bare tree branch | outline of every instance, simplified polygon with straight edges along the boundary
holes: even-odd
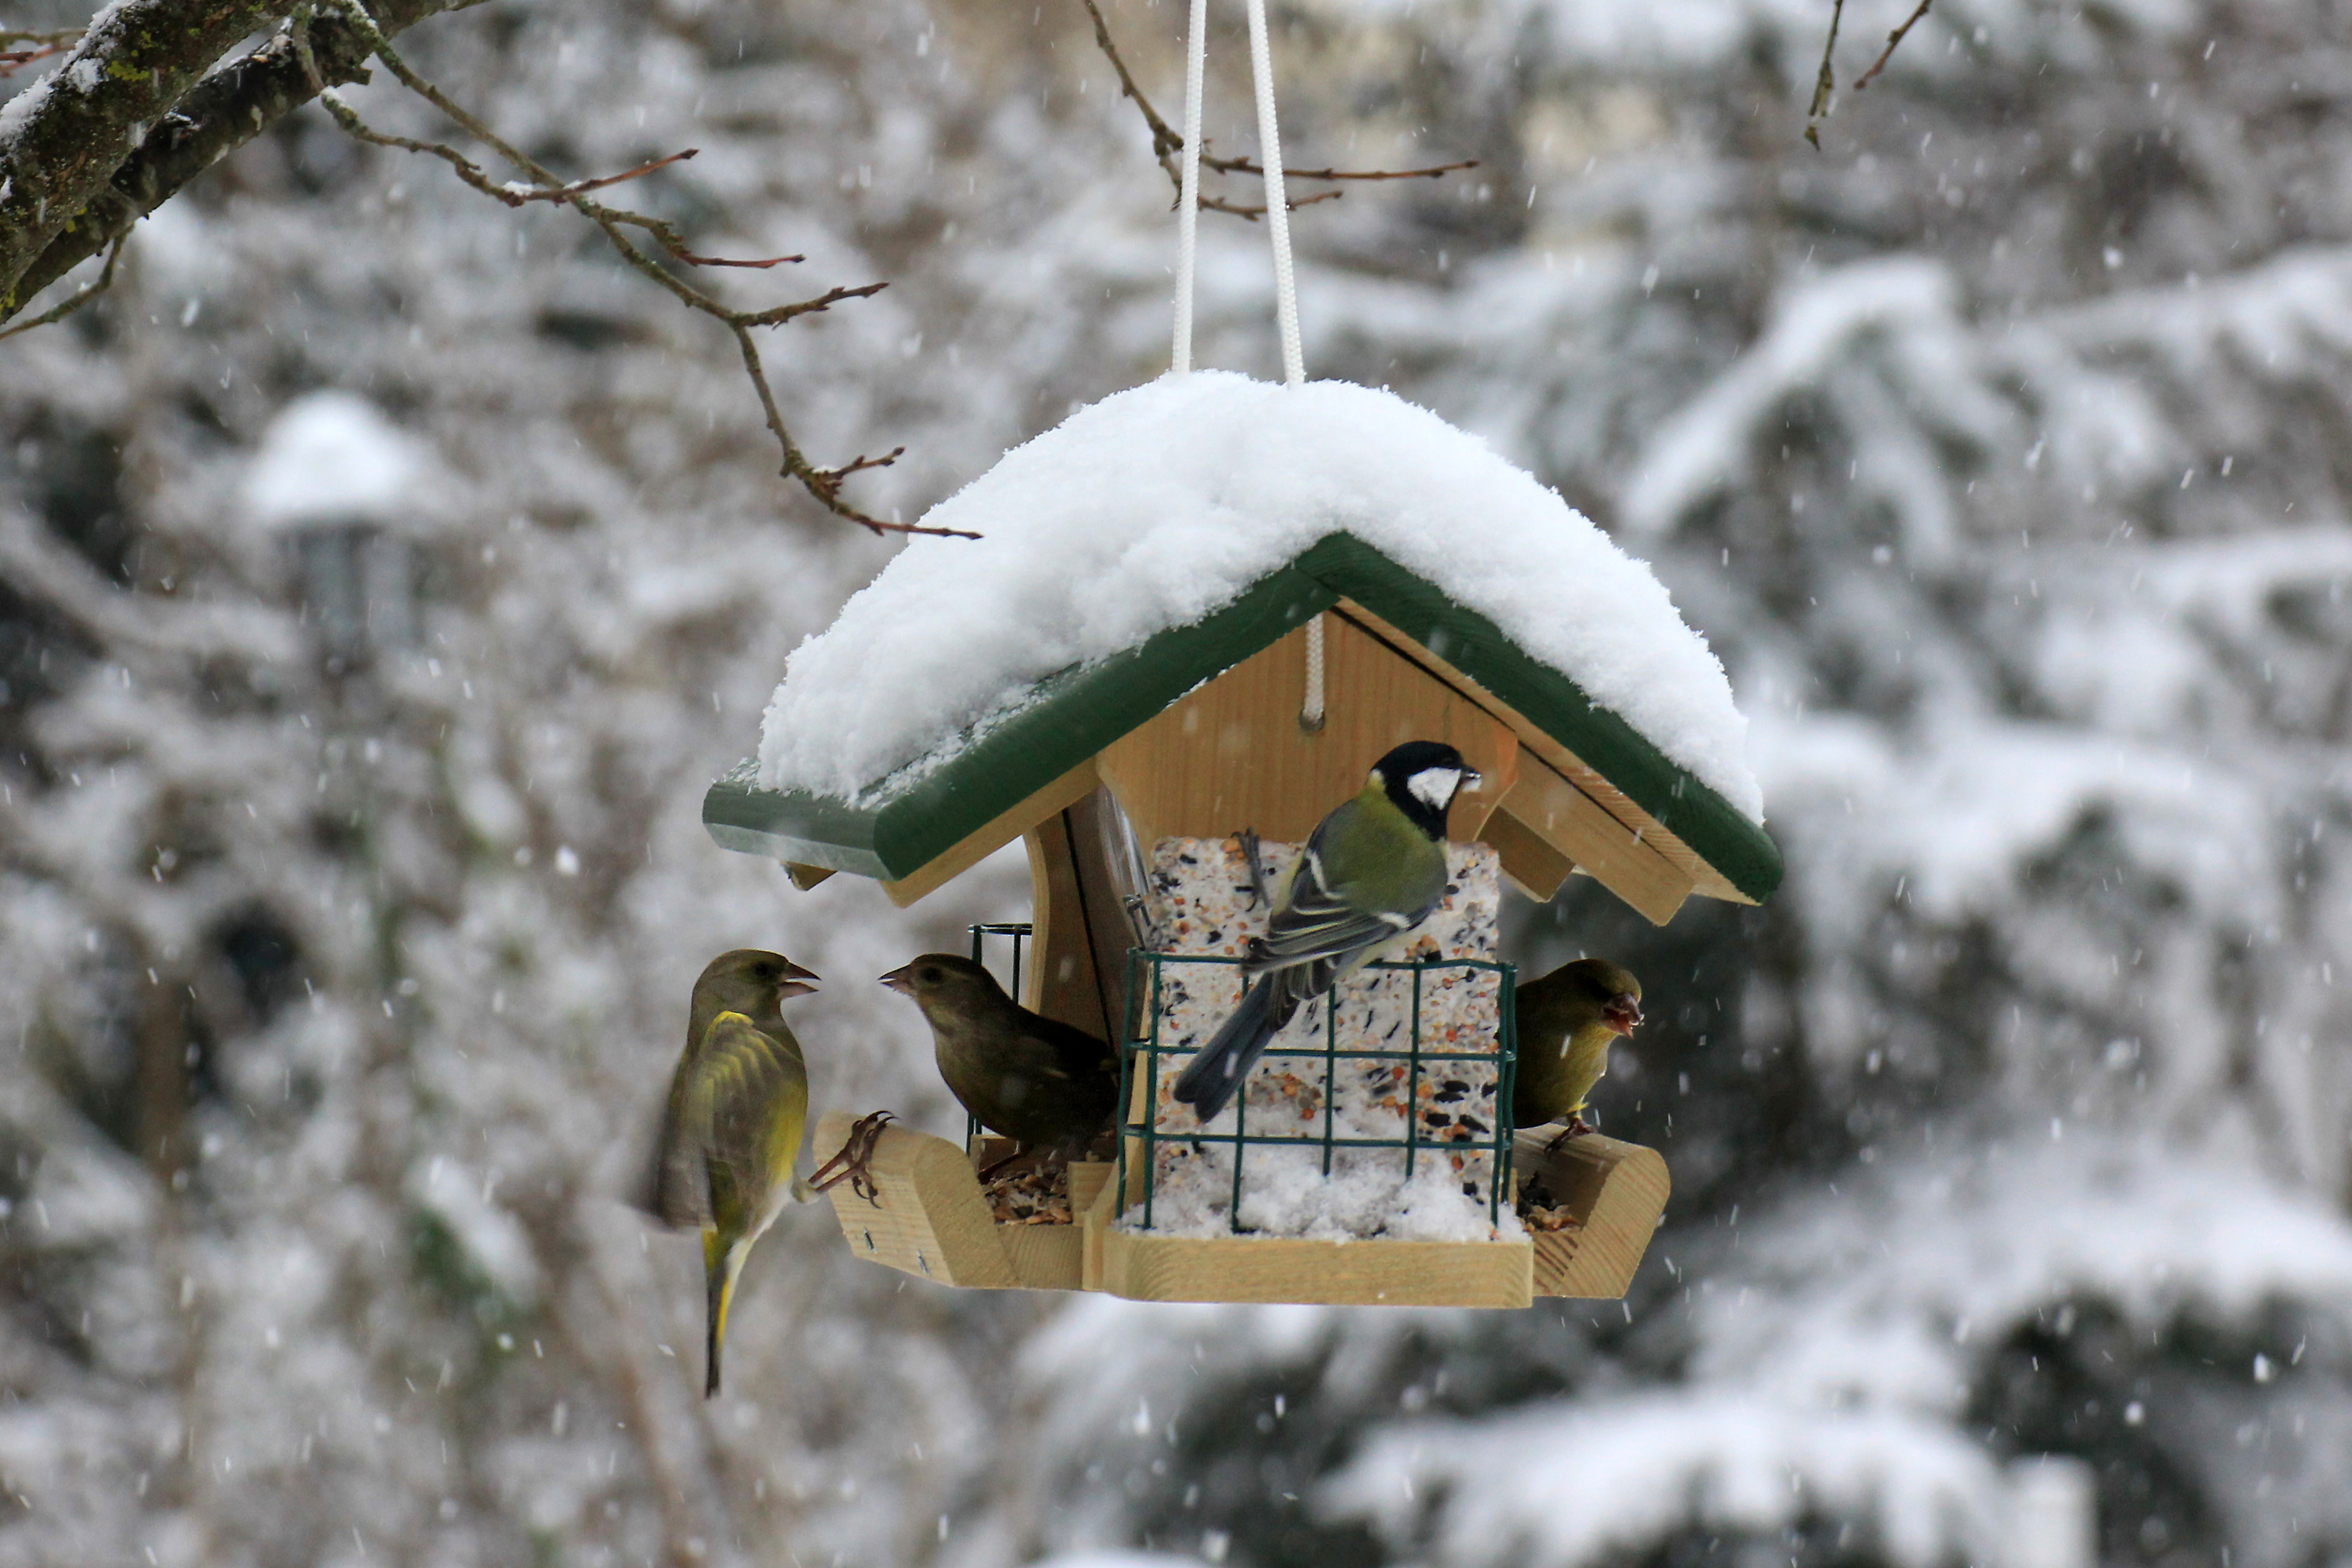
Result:
[[[1886,46],[1872,67],[1853,84],[1854,90],[1862,90],[1880,74],[1909,31],[1928,14],[1933,0],[1920,0],[1916,9],[1896,28],[1890,32]]]
[[[28,296],[24,285],[26,269],[54,237],[71,227],[152,126],[177,105],[208,68],[238,41],[285,16],[294,0],[127,0],[100,15],[61,67],[11,103],[21,118],[0,152],[0,320],[18,312]]]
[[[1819,152],[1820,148],[1818,126],[1828,109],[1835,86],[1832,56],[1841,23],[1844,0],[1834,0],[1832,16],[1825,42],[1803,132],[1804,139]]]
[[[5,78],[26,64],[60,54],[82,37],[84,28],[69,28],[44,32],[0,28],[0,45],[27,45],[31,47],[0,48],[0,78]]]
[[[1168,125],[1140,89],[1112,39],[1104,16],[1096,0],[1080,0],[1093,21],[1096,41],[1118,77],[1122,95],[1135,102],[1151,134],[1153,153],[1181,197],[1182,180],[1177,156],[1185,146],[1182,136]],[[1402,171],[1344,171],[1334,168],[1309,170],[1284,168],[1285,178],[1327,181],[1370,181],[1442,177],[1444,174],[1477,167],[1476,159]],[[1265,175],[1264,166],[1249,159],[1213,157],[1207,153],[1209,139],[1202,137],[1202,166],[1218,173]],[[1239,205],[1203,193],[1198,197],[1201,207],[1254,220],[1265,213],[1265,206]],[[1321,201],[1339,199],[1340,192],[1327,192],[1286,202],[1291,211]]]
[[[100,252],[197,175],[309,100],[315,93],[288,35],[281,32],[262,47],[202,77],[160,118],[104,110],[110,121],[130,130],[146,124],[144,139],[85,184],[65,227],[52,227],[46,241],[32,245],[26,216],[0,202],[0,321],[5,321],[78,264]],[[366,37],[338,12],[317,16],[308,32],[318,77],[331,84],[363,80]],[[436,13],[464,8],[474,0],[375,0],[375,26],[390,37]],[[12,158],[39,124],[67,109],[95,109],[79,96],[61,104],[53,89],[8,147],[0,147],[0,175],[9,174]],[[246,35],[240,32],[206,54],[204,38],[182,38],[182,54],[190,72],[201,72]],[[178,16],[187,0],[134,0],[129,10]],[[266,0],[272,14],[283,14],[294,0]],[[97,58],[85,48],[74,57]],[[100,64],[102,78],[112,67]]]
[[[55,322],[75,312],[109,289],[113,283],[118,265],[128,237],[127,232],[116,237],[99,278],[59,303],[35,317],[13,322],[0,330],[0,341]]]
[[[562,201],[595,224],[623,260],[692,310],[722,323],[733,336],[782,458],[781,474],[793,480],[829,511],[875,531],[977,538],[967,531],[878,520],[852,505],[841,493],[845,481],[860,471],[888,466],[904,451],[903,447],[879,457],[859,456],[836,468],[819,468],[800,449],[781,416],[753,335],[754,329],[778,325],[849,300],[869,297],[887,286],[880,282],[833,289],[819,296],[761,310],[736,310],[660,265],[628,237],[631,229],[646,234],[670,257],[688,265],[772,267],[798,258],[733,261],[695,255],[673,225],[651,216],[604,205],[587,194],[690,156],[690,153],[656,160],[617,175],[567,182],[502,139],[482,121],[409,68],[353,0],[338,0],[352,25],[367,32],[373,54],[394,78],[529,179],[522,185],[498,183],[472,160],[448,145],[378,132],[314,76],[321,103],[343,129],[362,142],[431,155],[448,164],[466,185],[513,207],[536,200]],[[299,62],[308,70],[313,62],[305,19],[298,16],[287,34]]]

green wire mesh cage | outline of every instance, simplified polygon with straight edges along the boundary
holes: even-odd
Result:
[[[1515,965],[1485,960],[1436,958],[1367,964],[1364,977],[1404,976],[1409,999],[1404,1041],[1389,1035],[1342,1043],[1343,1021],[1345,982],[1319,1000],[1321,1044],[1301,1047],[1290,1030],[1268,1047],[1253,1079],[1270,1063],[1285,1063],[1311,1088],[1319,1105],[1319,1127],[1305,1131],[1251,1129],[1247,1088],[1234,1099],[1232,1131],[1162,1128],[1159,1111],[1164,1058],[1189,1058],[1200,1041],[1174,1042],[1166,1037],[1171,990],[1189,983],[1196,970],[1238,967],[1242,959],[1134,949],[1129,952],[1128,1047],[1122,1054],[1121,1110],[1118,1179],[1129,1210],[1146,1231],[1154,1227],[1162,1145],[1231,1148],[1229,1229],[1241,1234],[1249,1151],[1302,1147],[1318,1150],[1324,1178],[1333,1175],[1335,1155],[1344,1151],[1387,1150],[1401,1152],[1404,1179],[1412,1182],[1418,1161],[1475,1155],[1492,1160],[1481,1183],[1489,1224],[1497,1224],[1510,1190],[1513,1140],[1510,1110],[1515,1055]],[[1425,997],[1454,974],[1496,976],[1494,1037],[1473,1050],[1425,1039]],[[1343,1130],[1337,1125],[1342,1086],[1349,1073],[1359,1084],[1386,1077],[1402,1085],[1402,1106],[1394,1137]],[[1450,1064],[1477,1064],[1493,1069],[1491,1119],[1483,1128],[1467,1115],[1425,1108],[1424,1088],[1468,1091],[1463,1080],[1447,1074]],[[1140,1151],[1139,1170],[1132,1185],[1129,1166],[1133,1151]]]

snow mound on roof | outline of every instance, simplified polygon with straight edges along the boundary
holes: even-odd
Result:
[[[395,426],[368,400],[344,391],[320,391],[299,396],[280,411],[267,429],[247,483],[247,498],[257,521],[268,529],[349,520],[395,523],[414,519],[428,509],[433,463],[424,442]]]
[[[1564,674],[1751,819],[1761,821],[1761,793],[1744,760],[1744,723],[1721,666],[1653,574],[1551,491],[1471,436],[1388,393],[1333,381],[1288,388],[1220,371],[1166,377],[1094,404],[1013,452],[925,517],[928,524],[980,532],[980,541],[918,537],[791,658],[764,721],[759,774],[763,785],[852,799],[911,763],[944,760],[956,738],[1012,710],[1044,676],[1123,651],[1161,630],[1196,623],[1331,532],[1348,532],[1490,619],[1530,656]]]

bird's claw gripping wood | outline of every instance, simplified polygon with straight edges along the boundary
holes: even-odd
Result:
[[[1579,1138],[1597,1134],[1597,1130],[1586,1122],[1581,1116],[1571,1114],[1562,1131],[1545,1144],[1546,1154],[1557,1152],[1566,1144]]]
[[[875,1147],[885,1126],[896,1119],[893,1111],[882,1110],[866,1115],[853,1125],[842,1149],[812,1173],[809,1184],[813,1192],[823,1192],[847,1180],[855,1194],[878,1207],[878,1187],[868,1167]]]

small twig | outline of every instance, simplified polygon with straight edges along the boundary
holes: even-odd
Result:
[[[1896,48],[1913,27],[1928,14],[1933,0],[1920,0],[1917,7],[1903,24],[1890,33],[1885,48],[1868,70],[1853,83],[1853,90],[1863,90],[1884,69]]]
[[[72,296],[37,317],[14,322],[0,330],[0,341],[45,325],[52,324],[77,311],[110,288],[128,235],[127,231],[117,237],[108,253],[106,261],[99,278],[75,292]]]
[[[1832,58],[1840,26],[1844,0],[1834,0],[1832,22],[1826,38],[1803,132],[1804,139],[1819,152],[1818,123],[1824,115],[1834,90],[1835,80]]]
[[[322,102],[342,128],[362,142],[431,155],[447,163],[464,184],[511,207],[541,200],[562,202],[595,225],[625,262],[689,308],[723,324],[732,335],[782,458],[781,475],[793,480],[827,510],[874,531],[974,538],[967,531],[879,520],[857,509],[842,496],[843,482],[862,470],[890,466],[905,448],[876,458],[862,455],[836,468],[819,468],[801,451],[782,418],[751,330],[778,325],[841,302],[878,293],[887,283],[837,288],[814,298],[759,310],[736,310],[663,267],[626,236],[630,228],[645,233],[669,257],[686,265],[765,268],[801,259],[797,255],[741,261],[693,253],[674,226],[649,215],[605,205],[587,193],[642,175],[692,154],[692,151],[653,161],[614,176],[566,182],[498,136],[485,123],[409,68],[355,0],[335,0],[367,38],[373,54],[398,80],[530,179],[528,184],[501,184],[452,146],[377,132],[315,78],[299,16],[292,24],[295,43]]]
[[[1183,137],[1166,122],[1141,90],[1114,43],[1097,0],[1081,0],[1093,23],[1097,45],[1110,61],[1120,82],[1122,95],[1135,102],[1151,135],[1153,154],[1181,196],[1182,181],[1176,157],[1184,148]],[[1478,167],[1476,159],[1403,171],[1301,170],[1284,165],[1285,178],[1323,181],[1369,181],[1442,177],[1444,174]],[[1202,166],[1219,173],[1264,176],[1264,166],[1245,158],[1217,158],[1207,154],[1208,138],[1202,137]],[[1242,205],[1202,193],[1198,197],[1201,207],[1254,220],[1265,213],[1265,205]],[[1287,211],[1340,197],[1341,192],[1328,192],[1286,201]]]
[[[82,36],[79,29],[51,34],[0,31],[0,43],[31,42],[35,47],[0,50],[0,78],[5,78],[24,65],[63,53]]]
[[[63,53],[84,36],[85,29],[78,27],[46,31],[0,28],[0,46],[26,44],[35,46],[29,48],[0,48],[0,78],[5,78],[24,65]]]
[[[1465,160],[1446,164],[1405,170],[1345,171],[1337,169],[1304,170],[1285,166],[1285,178],[1327,181],[1378,181],[1417,178],[1438,178],[1448,173],[1478,167],[1478,160]],[[1223,159],[1207,154],[1208,139],[1203,138],[1203,165],[1218,171],[1264,176],[1264,166],[1246,158]]]
[[[610,186],[642,176],[674,163],[693,159],[698,154],[698,148],[688,148],[680,152],[648,161],[634,168],[613,175],[582,181],[545,193],[532,192],[531,199],[566,199],[571,195]]]

